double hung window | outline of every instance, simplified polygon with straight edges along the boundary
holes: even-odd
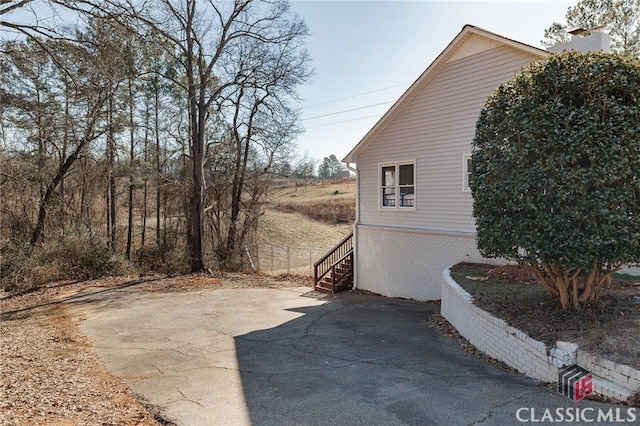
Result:
[[[470,186],[471,168],[471,162],[472,156],[468,153],[463,155],[463,159],[462,168],[463,171],[462,176],[462,192],[471,192]]]
[[[415,161],[410,162],[380,164],[380,180],[381,184],[380,197],[380,207],[384,209],[404,209],[415,210],[416,205],[415,200]]]

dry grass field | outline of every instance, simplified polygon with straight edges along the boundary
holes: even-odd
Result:
[[[261,219],[258,234],[258,264],[261,272],[277,274],[284,273],[311,275],[313,263],[351,232],[355,213],[355,181],[318,184],[280,189],[273,194]]]
[[[345,199],[352,200],[355,206],[355,196],[356,192],[355,179],[349,179],[336,182],[310,183],[305,186],[301,185],[282,188],[275,191],[270,198],[270,201],[276,204],[287,203],[295,200],[298,203],[304,203],[306,202],[317,203],[334,199]]]

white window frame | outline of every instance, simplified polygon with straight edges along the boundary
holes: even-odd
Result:
[[[378,206],[379,210],[408,211],[415,211],[417,203],[416,164],[416,159],[411,160],[394,162],[379,163],[378,168],[378,181],[377,185],[378,195]],[[400,184],[399,180],[400,174],[400,166],[404,165],[413,165],[413,185],[404,185],[407,186],[413,186],[413,206],[400,206]],[[395,180],[394,184],[395,190],[395,199],[394,206],[383,206],[383,188],[386,187],[382,185],[383,169],[386,167],[395,167]]]
[[[471,192],[471,188],[469,186],[471,171],[469,168],[472,156],[472,153],[463,153],[462,158],[462,192]]]

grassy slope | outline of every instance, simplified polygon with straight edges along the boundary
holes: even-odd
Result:
[[[334,199],[350,199],[355,205],[355,198],[356,188],[354,179],[346,182],[317,184],[309,185],[305,188],[304,186],[283,188],[276,191],[271,197],[270,201],[274,203],[288,203],[292,202],[299,203],[319,203]]]
[[[348,223],[335,224],[328,221],[313,220],[301,213],[281,211],[283,205],[299,207],[299,211],[318,211],[329,201],[339,198],[341,203],[355,205],[355,185],[353,181],[344,183],[302,186],[297,188],[291,187],[278,190],[272,195],[260,223],[258,234],[258,242],[260,247],[261,269],[265,272],[272,272],[270,254],[273,245],[276,258],[274,272],[286,272],[286,247],[290,247],[291,272],[302,273],[309,273],[310,267],[310,260],[315,261],[352,231],[352,225]]]

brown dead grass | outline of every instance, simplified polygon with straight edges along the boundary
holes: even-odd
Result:
[[[310,201],[319,202],[337,198],[349,198],[355,201],[356,192],[355,179],[345,180],[347,181],[333,182],[319,182],[311,183],[306,186],[288,187],[277,190],[270,196],[271,203],[288,203],[292,201],[301,202]]]
[[[301,214],[267,210],[261,218],[258,239],[259,244],[275,244],[296,247],[300,247],[317,249],[321,251],[325,251],[331,248],[348,234],[352,229],[352,224],[333,225],[311,220]]]
[[[296,203],[279,203],[273,205],[274,209],[286,213],[297,213],[307,217],[313,220],[330,224],[352,224],[355,220],[355,203],[353,199],[339,198],[327,200],[319,203],[312,202]]]
[[[352,224],[355,220],[355,180],[348,180],[343,182],[333,183],[315,184],[304,187],[285,188],[275,192],[270,198],[270,208],[279,212],[300,214],[312,220],[332,224]]]

